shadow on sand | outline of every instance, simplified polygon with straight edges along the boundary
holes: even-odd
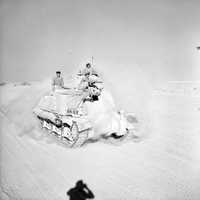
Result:
[[[70,200],[79,200],[94,199],[94,197],[95,197],[93,193],[88,187],[82,180],[78,180],[80,181],[77,181],[75,187],[71,188],[69,191],[68,190],[66,194],[68,195]]]

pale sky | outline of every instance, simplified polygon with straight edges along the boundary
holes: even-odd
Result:
[[[0,21],[1,25],[0,34],[0,53],[1,81],[24,81],[41,80],[53,74],[55,70],[61,69],[65,75],[70,74],[75,68],[79,68],[94,56],[96,65],[104,74],[108,72],[113,72],[112,76],[117,74],[118,76],[123,71],[134,73],[139,70],[152,80],[156,78],[162,80],[195,80],[199,79],[200,71],[200,51],[196,51],[196,46],[200,46],[200,0],[189,0],[0,0]]]

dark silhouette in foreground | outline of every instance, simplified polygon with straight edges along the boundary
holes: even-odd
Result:
[[[68,196],[69,194],[70,200],[79,200],[94,199],[94,194],[92,192],[82,180],[81,180],[77,181],[77,182],[75,187],[70,189],[67,193]]]

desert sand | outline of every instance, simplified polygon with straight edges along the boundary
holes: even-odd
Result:
[[[200,95],[191,95],[191,93],[178,93],[173,87],[163,90],[152,91],[151,96],[148,102],[148,110],[141,102],[141,106],[135,113],[138,117],[138,132],[139,140],[132,140],[124,142],[106,142],[98,141],[94,143],[90,143],[79,148],[71,149],[61,144],[41,130],[35,117],[32,113],[33,108],[41,97],[49,90],[48,81],[41,82],[33,82],[29,84],[20,84],[8,83],[0,87],[1,97],[1,140],[0,144],[1,154],[1,200],[64,200],[69,198],[66,195],[66,191],[74,186],[75,182],[80,179],[84,180],[95,195],[95,199],[112,200],[198,200],[200,196],[200,129],[198,124],[200,117]],[[141,114],[137,111],[141,109]]]

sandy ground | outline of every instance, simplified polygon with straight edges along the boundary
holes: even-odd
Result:
[[[150,104],[151,116],[146,118],[150,121],[141,120],[140,123],[143,134],[139,141],[131,141],[120,144],[113,144],[98,142],[85,145],[82,148],[70,149],[54,141],[54,139],[46,137],[44,132],[39,129],[31,111],[37,101],[46,92],[46,87],[44,83],[37,84],[35,83],[30,86],[14,86],[11,83],[1,87],[1,143],[0,141],[1,159],[0,165],[1,171],[1,200],[64,200],[69,198],[66,195],[66,191],[73,186],[77,180],[83,179],[94,193],[97,200],[200,200],[200,127],[198,123],[200,118],[200,97],[188,95],[165,95],[158,93],[152,94],[152,98]]]

